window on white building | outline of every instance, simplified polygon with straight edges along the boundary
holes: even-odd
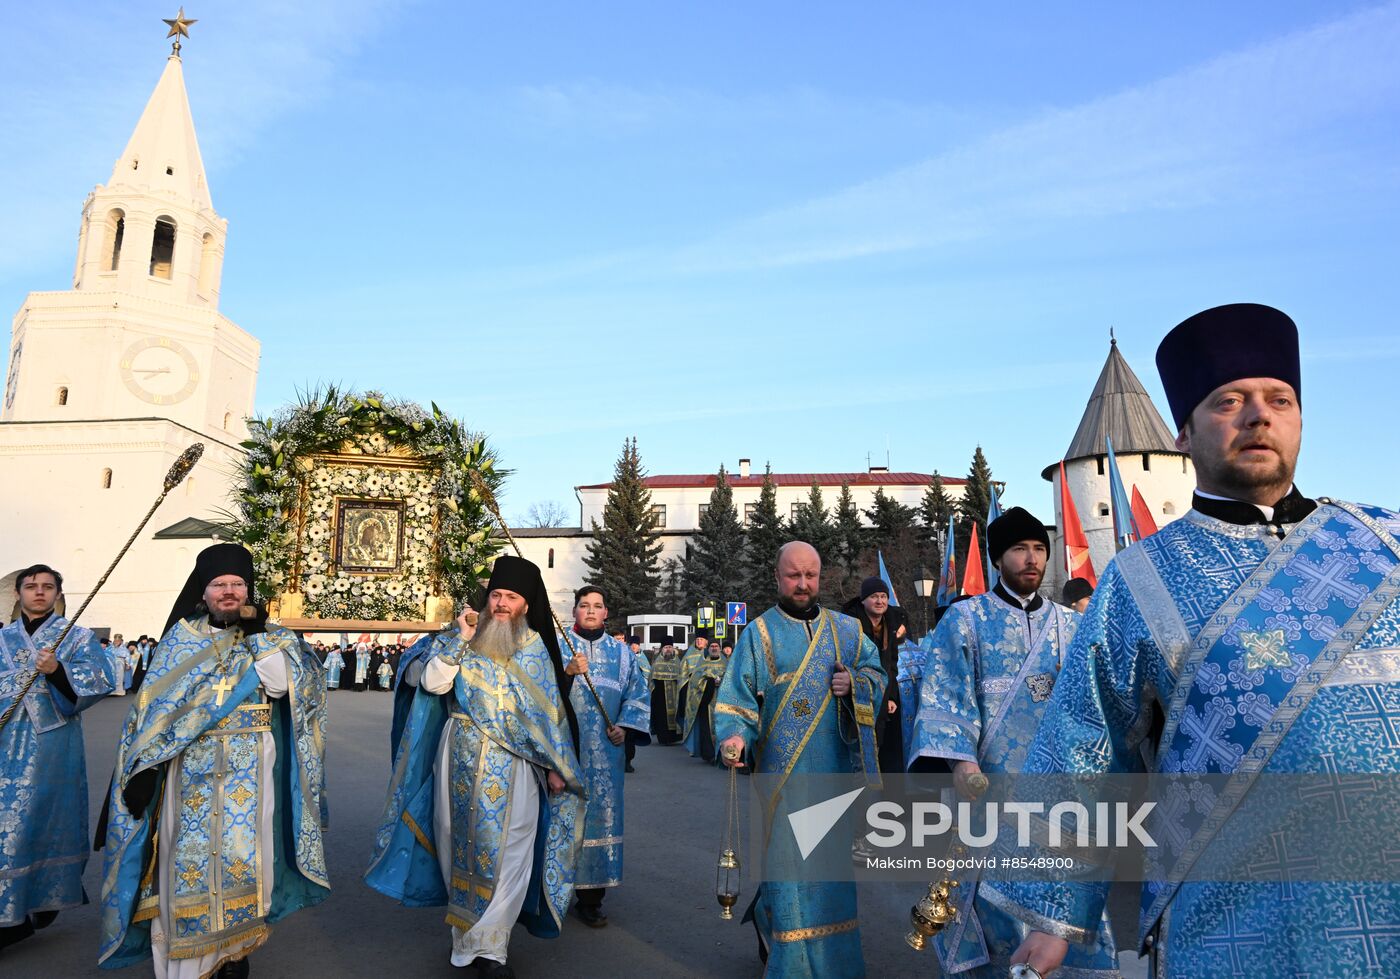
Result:
[[[108,215],[106,227],[106,234],[103,267],[106,271],[116,271],[119,263],[124,233],[124,212],[119,209],[113,209]]]
[[[105,468],[102,473],[102,487],[105,489],[110,489],[112,485],[113,471],[109,468]]]
[[[1150,471],[1150,453],[1142,453],[1142,467],[1144,471]]]
[[[65,386],[61,386],[57,389],[56,398],[56,405],[61,406],[66,406],[68,399],[69,389]]]
[[[175,246],[176,226],[172,218],[159,218],[156,222],[153,234],[149,271],[149,275],[157,278],[168,279],[172,278],[173,254]]]
[[[666,528],[667,514],[665,505],[656,504],[651,507],[651,512],[653,519],[653,528],[660,529]]]
[[[703,520],[709,508],[709,504],[699,504],[698,512],[699,518]]]
[[[744,503],[744,510],[743,521],[745,526],[749,525],[755,512],[757,511],[758,503]]]
[[[797,520],[803,503],[797,502],[790,505],[790,520]]]
[[[1098,506],[1098,512],[1100,517],[1106,517],[1110,515],[1111,511],[1108,503],[1100,503]]]
[[[555,567],[555,552],[554,548],[549,548],[547,555],[547,567],[551,569]]]

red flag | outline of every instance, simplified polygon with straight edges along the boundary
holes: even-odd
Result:
[[[1067,576],[1084,578],[1093,586],[1097,587],[1097,577],[1092,564],[1088,543],[1068,488],[1063,461],[1060,464],[1060,483],[1062,538],[1065,549]]]
[[[1150,510],[1135,484],[1132,491],[1131,508],[1137,539],[1140,540],[1154,533],[1158,530]]]
[[[962,594],[970,596],[985,593],[987,589],[978,540],[978,527],[974,521],[972,530],[967,561],[963,579]]]

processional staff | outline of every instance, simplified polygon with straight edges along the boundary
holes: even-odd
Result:
[[[204,443],[194,443],[180,455],[165,476],[162,490],[120,550],[65,627],[50,649],[55,654],[90,603],[103,586],[168,494],[183,481],[201,457],[205,448]],[[18,693],[0,717],[0,730],[7,724],[39,676],[38,667],[31,667],[29,674]]]
[[[501,514],[493,493],[478,471],[474,469],[467,472],[475,490],[516,553],[522,560],[526,560],[518,544],[514,538]],[[588,673],[584,671],[581,675],[601,714],[607,729],[613,726],[607,711]],[[568,635],[557,615],[551,607],[551,615],[558,631],[568,646],[571,658],[578,655]]]

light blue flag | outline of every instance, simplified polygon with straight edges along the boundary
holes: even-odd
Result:
[[[894,585],[887,570],[881,551],[877,549],[877,553],[878,573],[880,577],[889,587],[889,605],[898,607],[899,603],[895,592]]]
[[[960,588],[956,574],[955,547],[955,530],[953,516],[950,514],[936,601],[936,607],[943,608],[949,606],[959,596]]]
[[[990,551],[989,540],[984,540],[983,545],[985,550],[986,580],[987,587],[989,591],[994,588],[999,581],[999,574],[994,567]],[[999,495],[996,487],[993,483],[990,487],[990,498],[989,507],[986,519],[986,525],[989,529],[992,522],[1001,516],[1002,512],[999,502]]]
[[[1105,436],[1111,492],[1111,504],[1116,550],[1121,550],[1135,542],[1138,538],[1134,524],[1131,508],[1117,464],[1110,437]]]

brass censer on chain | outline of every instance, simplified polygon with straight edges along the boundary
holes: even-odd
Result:
[[[930,885],[927,893],[911,908],[910,917],[912,929],[906,936],[906,943],[916,951],[923,951],[929,939],[958,918],[958,911],[951,898],[953,890],[959,886],[959,882],[948,873],[940,880]],[[968,777],[968,788],[974,797],[982,795],[990,785],[987,777],[979,772]],[[966,853],[966,848],[956,844],[949,852],[951,858]]]
[[[721,909],[721,920],[732,920],[734,907],[741,893],[741,864],[739,856],[739,823],[740,817],[737,786],[737,767],[730,764],[728,773],[729,777],[728,796],[726,803],[726,831],[717,863],[715,895]],[[738,761],[743,750],[731,744],[720,749],[726,761]]]

